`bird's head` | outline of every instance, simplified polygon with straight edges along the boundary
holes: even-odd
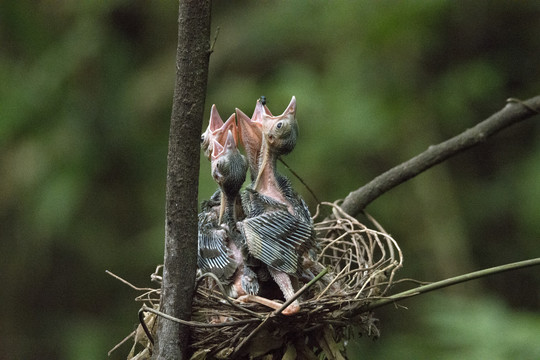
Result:
[[[210,161],[213,150],[213,140],[217,140],[219,144],[223,145],[226,140],[228,131],[231,131],[235,140],[237,139],[237,131],[235,119],[235,114],[232,114],[225,123],[221,118],[215,105],[212,105],[209,123],[207,130],[201,135],[201,148],[205,155]]]
[[[280,116],[274,116],[266,114],[262,117],[262,132],[264,139],[271,150],[278,155],[284,155],[290,153],[295,147],[298,134],[298,124],[296,118],[296,98],[293,96],[286,110]]]
[[[212,139],[211,164],[212,176],[224,193],[234,194],[238,193],[245,179],[247,168],[247,163],[244,156],[238,150],[236,140],[231,129],[229,129],[223,146],[217,139]],[[233,128],[236,129],[235,125]]]

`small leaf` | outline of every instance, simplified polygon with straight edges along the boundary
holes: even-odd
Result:
[[[205,360],[207,357],[207,355],[210,351],[210,349],[202,349],[197,351],[191,356],[190,360]]]
[[[234,350],[235,349],[230,347],[228,348],[222,349],[222,350],[218,352],[215,356],[216,359],[229,359],[230,357],[230,356]]]
[[[297,352],[295,346],[291,343],[290,342],[287,346],[287,348],[283,356],[282,360],[293,360],[297,359]]]

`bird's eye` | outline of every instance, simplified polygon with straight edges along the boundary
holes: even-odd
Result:
[[[284,124],[282,122],[278,122],[276,126],[279,130],[282,126]]]
[[[203,134],[202,133],[200,140],[201,143],[203,143],[205,139],[205,135]]]

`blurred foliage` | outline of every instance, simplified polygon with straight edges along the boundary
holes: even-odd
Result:
[[[134,291],[103,273],[106,268],[140,286],[149,284],[149,275],[163,257],[164,198],[168,128],[175,71],[177,2],[7,0],[0,2],[0,209],[1,293],[0,358],[99,359],[134,328],[137,321]],[[212,23],[220,30],[211,62],[206,109],[214,102],[224,118],[237,107],[250,114],[259,95],[265,95],[273,113],[281,113],[293,94],[297,97],[301,137],[296,150],[285,159],[324,201],[338,200],[387,169],[473,125],[503,107],[506,97],[528,98],[538,94],[540,86],[540,5],[534,2],[403,1],[215,2]],[[400,243],[407,259],[402,275],[428,281],[540,255],[540,127],[537,117],[510,128],[476,149],[470,150],[406,183],[377,200],[367,208]],[[383,327],[382,339],[374,344],[363,338],[351,344],[349,351],[370,359],[405,358],[539,358],[539,344],[533,339],[540,331],[540,271],[528,269],[489,278],[408,303],[409,312],[389,307],[377,311]],[[200,199],[208,198],[215,189],[206,159],[201,158]],[[292,180],[314,210],[315,202],[296,179]],[[111,356],[121,360],[129,350],[125,346]]]
[[[401,320],[408,321],[406,325],[402,322],[396,326],[392,333],[382,337],[377,341],[359,338],[348,347],[350,358],[357,358],[356,354],[369,354],[369,358],[386,359],[479,359],[503,360],[508,359],[539,359],[540,353],[537,338],[540,321],[540,313],[508,309],[500,300],[488,296],[471,298],[454,296],[443,290],[447,294],[428,295],[426,298],[408,301],[407,306],[422,308],[423,311],[400,313]]]

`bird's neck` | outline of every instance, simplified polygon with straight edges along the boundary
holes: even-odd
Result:
[[[244,146],[246,150],[246,154],[248,158],[248,161],[251,179],[253,181],[255,181],[259,170],[259,161],[261,157],[262,135],[259,134],[259,136],[255,135],[248,137],[244,141]]]
[[[220,223],[224,223],[228,225],[231,231],[236,227],[236,198],[237,194],[232,194],[224,192],[222,188],[221,199]]]
[[[259,151],[254,151],[256,152],[250,152],[248,155],[248,161],[251,180],[252,182],[255,181],[259,171],[259,163],[260,155]]]
[[[263,145],[261,151],[261,159],[259,163],[259,172],[253,188],[261,194],[272,198],[287,205],[288,203],[284,195],[281,191],[278,183],[277,162],[277,155],[273,153],[265,141],[263,141]]]

